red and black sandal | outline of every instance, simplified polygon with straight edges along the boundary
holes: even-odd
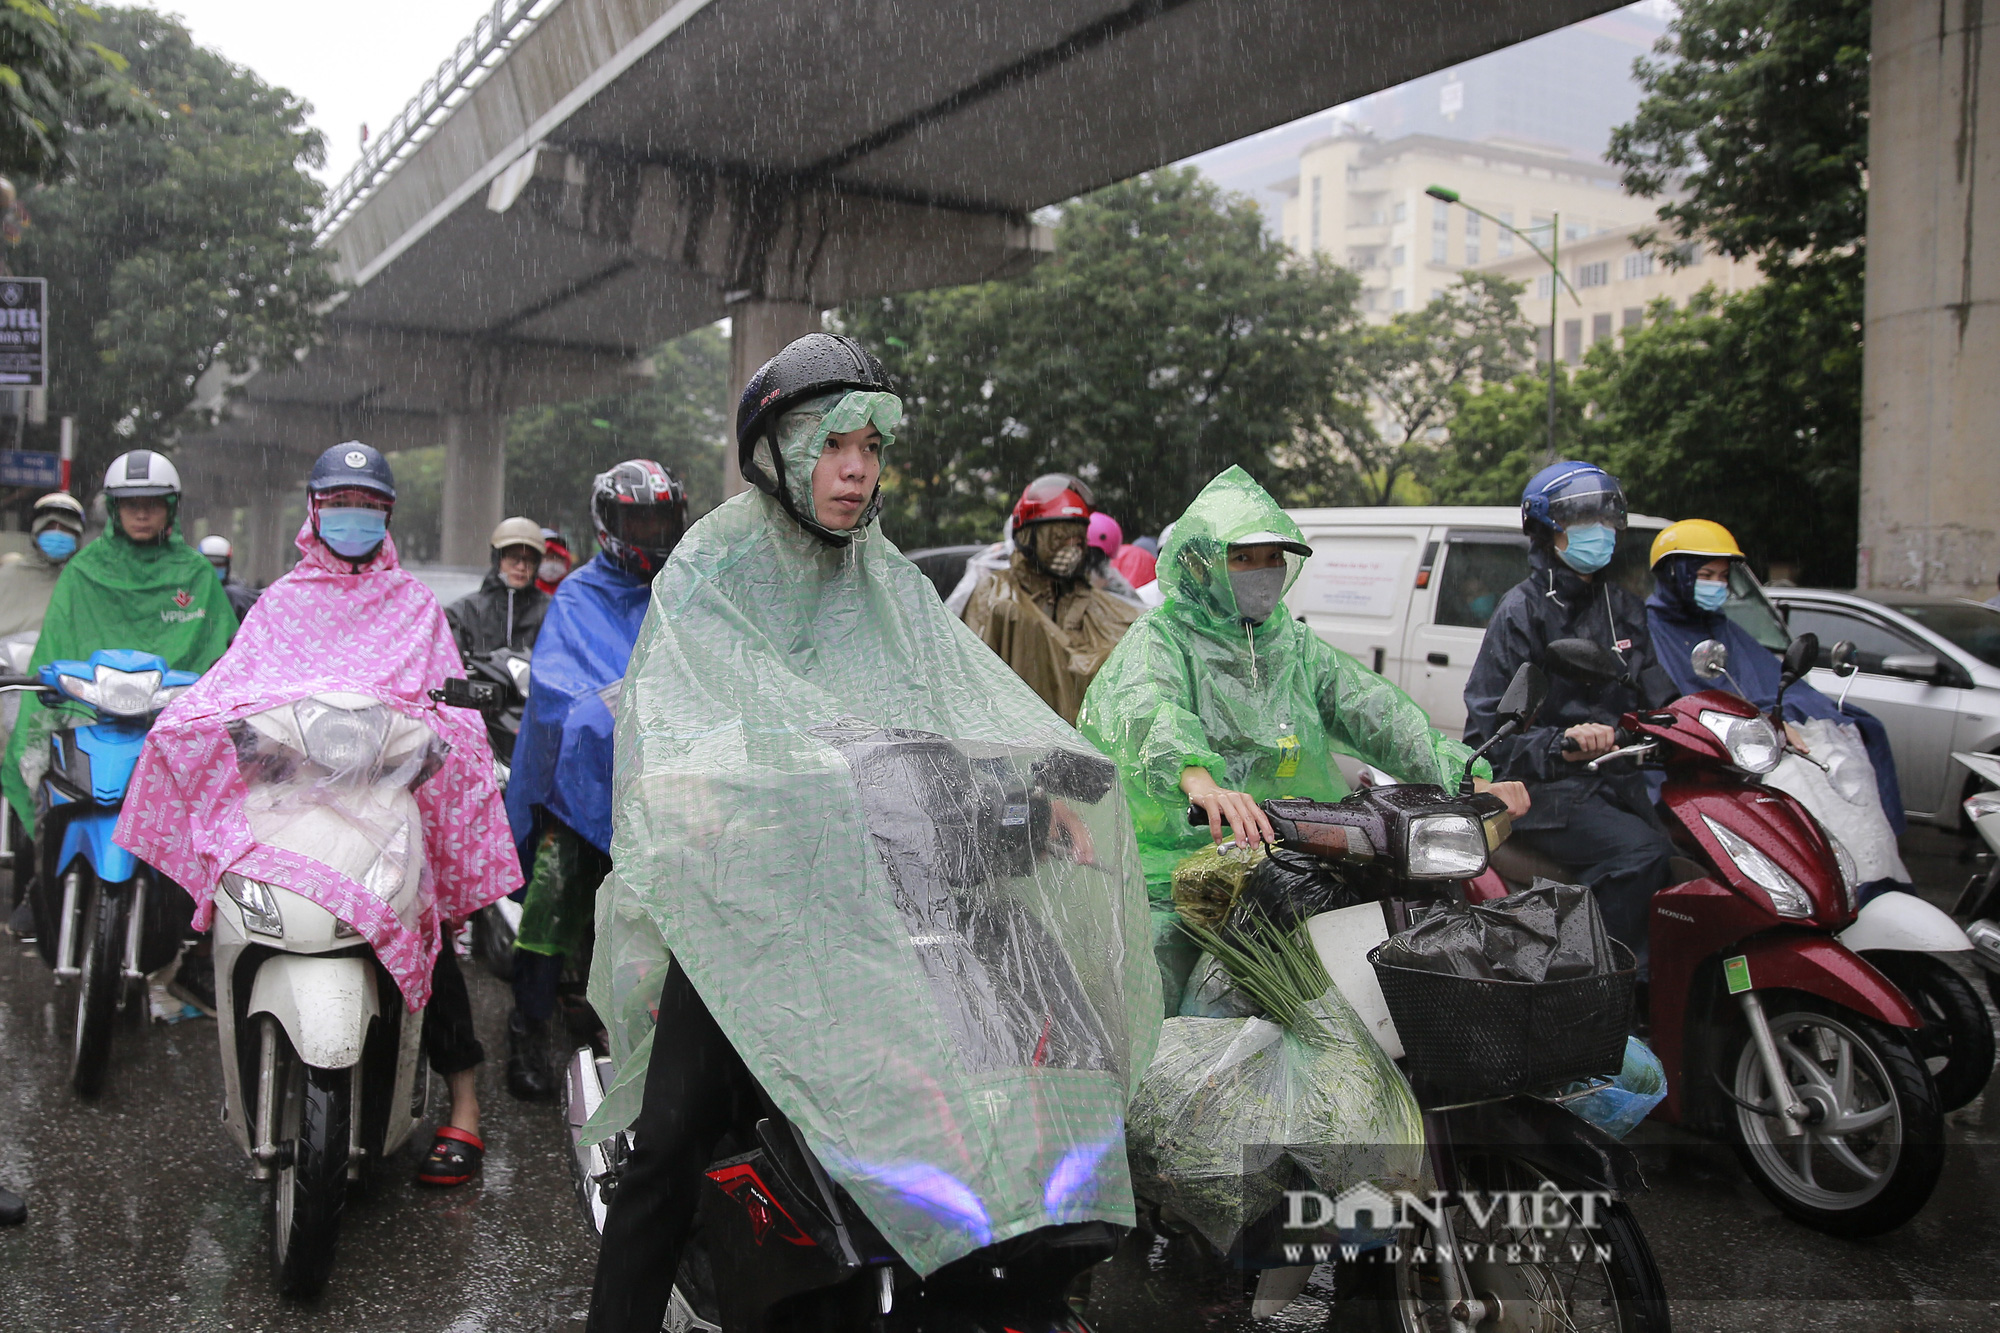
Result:
[[[483,1142],[478,1136],[450,1125],[443,1125],[436,1130],[432,1146],[420,1167],[417,1178],[420,1184],[445,1187],[466,1184],[480,1168],[485,1150]]]

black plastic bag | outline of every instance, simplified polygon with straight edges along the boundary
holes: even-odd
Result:
[[[1618,967],[1593,894],[1587,887],[1537,879],[1531,888],[1488,903],[1472,904],[1457,902],[1438,904],[1380,947],[1379,959],[1389,965],[1471,978],[1537,983],[1608,974]]]
[[[1310,917],[1356,905],[1367,897],[1351,889],[1337,869],[1316,857],[1274,846],[1246,879],[1229,918],[1232,929],[1260,918],[1287,932]]]

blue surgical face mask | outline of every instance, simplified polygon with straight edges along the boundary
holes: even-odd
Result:
[[[1611,560],[1616,545],[1616,533],[1611,529],[1599,524],[1566,528],[1567,544],[1558,554],[1566,564],[1581,574],[1593,574],[1604,568]]]
[[[46,557],[52,561],[60,562],[66,560],[76,552],[78,539],[72,534],[62,529],[51,527],[36,536],[35,541],[37,546]]]
[[[1728,599],[1729,587],[1728,582],[1704,580],[1696,580],[1694,587],[1694,601],[1699,608],[1706,612],[1714,612],[1720,610]]]
[[[380,510],[360,508],[328,508],[318,512],[318,532],[321,539],[332,551],[345,558],[356,559],[369,555],[382,544],[386,534],[388,516]]]

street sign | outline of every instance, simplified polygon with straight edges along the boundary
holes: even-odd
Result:
[[[62,460],[58,454],[44,452],[0,450],[0,486],[34,487],[49,490],[61,489],[62,481]]]
[[[45,338],[47,282],[40,277],[0,277],[0,387],[47,389],[47,362]]]

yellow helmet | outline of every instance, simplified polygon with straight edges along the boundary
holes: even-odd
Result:
[[[1746,558],[1732,534],[1720,524],[1709,520],[1691,519],[1673,523],[1659,533],[1651,547],[1649,564],[1655,566],[1666,556],[1679,554],[1738,559]]]

